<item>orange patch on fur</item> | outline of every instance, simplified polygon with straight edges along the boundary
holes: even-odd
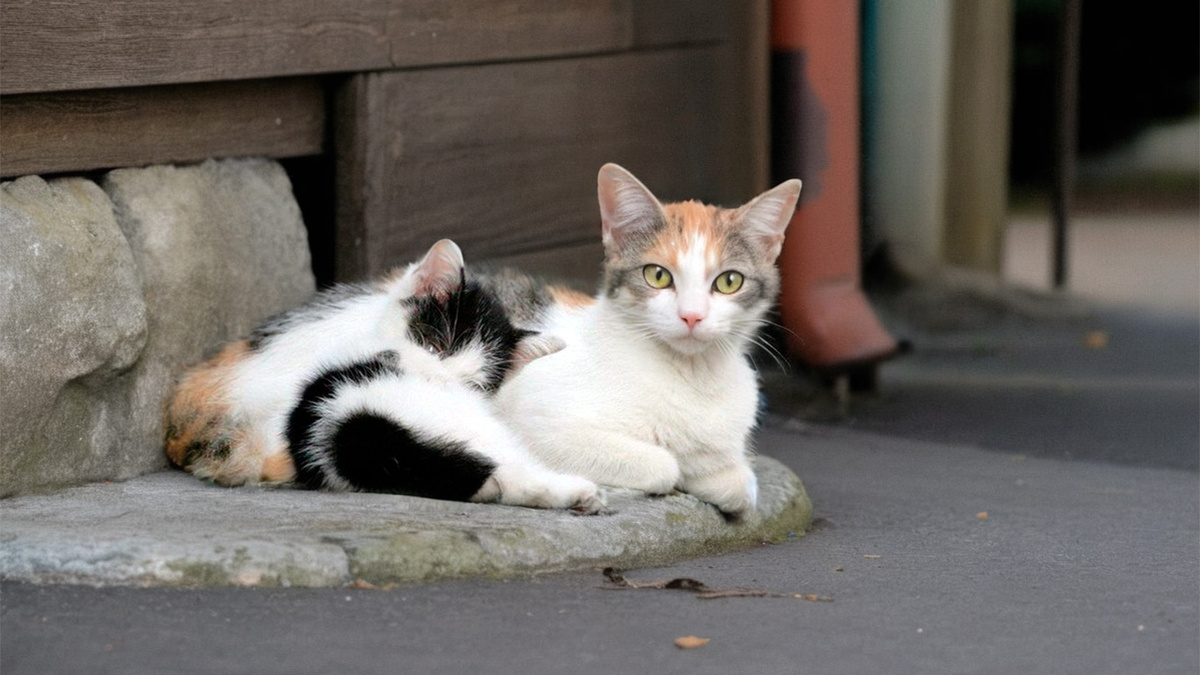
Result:
[[[548,290],[554,302],[559,305],[571,308],[580,308],[589,306],[595,301],[592,297],[573,289],[562,286],[548,286]]]
[[[667,224],[655,243],[647,251],[648,259],[670,266],[677,264],[679,256],[688,250],[697,239],[703,239],[706,243],[708,258],[715,258],[715,247],[724,238],[727,227],[727,210],[695,201],[663,204],[663,211]]]
[[[284,482],[293,480],[296,475],[295,467],[291,456],[286,450],[282,450],[266,457],[263,462],[261,473],[261,480],[269,482]]]
[[[207,445],[213,441],[217,434],[227,430],[229,406],[226,391],[233,368],[245,358],[250,349],[247,341],[243,340],[229,345],[212,358],[185,371],[168,404],[166,411],[164,448],[168,458],[177,465],[187,469],[189,448]]]

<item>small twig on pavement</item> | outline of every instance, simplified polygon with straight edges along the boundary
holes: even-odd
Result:
[[[634,589],[682,590],[693,592],[698,599],[709,599],[735,597],[776,597],[800,599],[815,602],[833,602],[833,598],[811,593],[787,593],[761,589],[734,588],[726,589],[712,589],[702,582],[692,578],[682,577],[652,582],[636,582],[628,580],[616,568],[608,567],[603,570],[604,577],[614,586],[605,587],[613,590]]]

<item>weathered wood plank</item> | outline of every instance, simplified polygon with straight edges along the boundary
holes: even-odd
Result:
[[[636,47],[650,47],[671,45],[702,44],[726,41],[730,36],[730,21],[745,9],[742,5],[749,0],[652,0],[633,3],[633,39]]]
[[[392,66],[399,67],[504,61],[542,57],[557,57],[626,50],[631,44],[631,0],[406,0],[399,2],[393,0],[389,20]]]
[[[358,138],[339,159],[339,174],[354,178],[339,182],[339,247],[356,241],[356,251],[336,272],[341,280],[369,276],[418,255],[439,237],[455,238],[469,257],[502,258],[593,243],[600,237],[595,191],[596,172],[604,162],[614,161],[628,167],[662,198],[725,201],[730,194],[741,200],[761,158],[745,151],[728,158],[721,153],[749,134],[748,124],[720,113],[718,84],[722,52],[716,47],[696,47],[574,59],[368,74],[353,77],[351,103],[341,114],[353,119]]]
[[[719,47],[717,84],[720,94],[716,104],[722,130],[719,153],[734,165],[747,167],[746,171],[730,177],[722,186],[729,191],[715,196],[718,201],[725,203],[739,203],[753,197],[770,187],[770,54],[769,37],[771,8],[769,0],[738,0],[737,9],[728,13],[727,38]]]
[[[381,222],[388,217],[387,203],[380,191],[383,182],[379,172],[387,171],[388,152],[374,145],[373,140],[380,137],[385,100],[372,93],[373,76],[357,75],[349,78],[335,94],[334,120],[335,190],[334,242],[336,247],[334,278],[339,281],[360,279],[382,271],[391,265],[372,268],[367,257],[368,237],[367,224]]]
[[[202,160],[209,157],[259,155],[279,158],[321,153],[325,131],[324,92],[317,79],[289,79],[155,87],[133,89],[24,95],[0,97],[0,175],[11,176]]]
[[[42,0],[5,0],[0,28],[0,94],[108,88],[373,70],[429,65],[491,61],[610,51],[628,48],[631,43],[631,0],[346,0],[338,3],[289,0],[213,0],[205,2],[152,2],[148,0],[76,0],[72,2],[46,2]]]

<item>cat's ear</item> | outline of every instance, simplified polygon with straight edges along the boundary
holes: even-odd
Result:
[[[539,358],[558,352],[566,346],[565,342],[560,338],[535,332],[527,332],[519,340],[511,358],[511,364],[507,375],[511,377],[531,362]]]
[[[431,296],[444,301],[449,295],[462,287],[464,280],[464,262],[461,250],[456,243],[448,239],[443,239],[434,244],[416,266],[414,273],[414,296]]]
[[[631,236],[653,231],[663,219],[661,204],[653,194],[632,174],[618,165],[610,163],[601,168],[598,175],[598,198],[602,221],[602,236],[605,249],[609,251],[620,251]]]
[[[786,229],[791,220],[796,208],[801,189],[801,180],[791,179],[765,192],[738,209],[737,216],[748,234],[759,243],[764,253],[770,260],[774,260],[780,252]]]

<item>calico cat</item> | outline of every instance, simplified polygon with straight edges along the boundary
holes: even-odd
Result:
[[[466,280],[461,252],[453,242],[442,239],[421,259],[371,286],[341,286],[318,295],[311,303],[267,321],[249,335],[184,374],[167,408],[165,450],[171,461],[198,476],[226,485],[260,482],[295,483],[308,488],[402,493],[428,497],[596,512],[603,505],[594,482],[552,471],[533,460],[518,437],[494,416],[490,398],[503,382],[530,362],[561,349],[561,341],[514,327],[491,291]]]
[[[746,355],[780,287],[775,262],[800,193],[800,180],[788,180],[737,209],[724,209],[693,202],[663,204],[627,170],[609,163],[599,171],[598,188],[605,259],[599,293],[593,298],[558,287],[543,285],[511,272],[480,279],[498,293],[518,327],[561,338],[567,347],[529,364],[501,387],[494,400],[503,419],[525,439],[534,455],[555,470],[580,475],[598,483],[664,494],[677,487],[736,517],[755,508],[758,488],[751,464],[751,433],[756,417],[759,383]]]

